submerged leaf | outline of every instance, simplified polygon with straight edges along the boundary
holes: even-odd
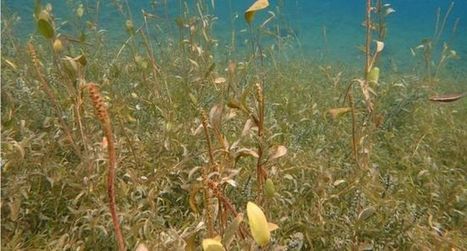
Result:
[[[273,198],[275,194],[275,187],[273,182],[269,177],[265,182],[265,193],[266,197],[271,198]]]
[[[80,4],[76,11],[76,15],[80,18],[84,15],[84,8],[83,4]]]
[[[384,48],[384,43],[380,41],[375,40],[376,44],[376,53],[377,53],[381,52]]]
[[[202,242],[202,246],[204,251],[225,251],[225,250],[222,244],[219,239],[220,238],[207,238],[209,239],[204,239]]]
[[[57,38],[57,40],[56,38],[53,44],[53,49],[55,53],[60,53],[63,49],[63,44],[60,39]]]
[[[254,3],[246,10],[245,15],[245,19],[248,24],[252,24],[250,23],[252,22],[256,11],[264,9],[268,7],[269,5],[269,4],[268,0],[258,0]]]
[[[42,11],[39,15],[37,22],[37,26],[39,31],[45,38],[49,39],[53,38],[55,32],[49,15],[46,11]]]
[[[252,236],[256,243],[260,246],[264,246],[268,244],[271,238],[270,233],[269,225],[265,216],[263,212],[256,204],[252,202],[247,202],[247,212],[249,224]]]
[[[141,243],[137,246],[136,251],[148,251],[148,248],[142,243]]]
[[[330,115],[332,119],[336,119],[345,114],[346,113],[351,111],[351,108],[349,107],[344,107],[340,108],[337,108],[329,109],[328,112]]]
[[[373,215],[376,211],[376,209],[375,208],[370,206],[371,207],[368,207],[364,209],[360,212],[358,216],[358,220],[363,221],[367,219]]]
[[[271,155],[270,154],[269,160],[273,160],[279,158],[283,156],[287,153],[287,148],[285,146],[281,145],[279,145]]]
[[[246,148],[243,148],[239,149],[235,154],[237,159],[238,158],[244,156],[251,156],[255,158],[259,158],[259,157],[258,153],[254,150]]]
[[[220,129],[221,125],[223,112],[224,107],[222,104],[218,104],[214,106],[213,106],[210,111],[209,114],[209,121],[212,126]]]
[[[390,7],[386,9],[385,12],[385,16],[387,16],[391,14],[392,13],[397,12],[392,8]]]
[[[279,227],[277,224],[271,223],[269,221],[268,226],[270,232],[271,230],[271,232],[276,230],[280,228]]]
[[[377,67],[373,67],[368,74],[368,78],[367,76],[369,82],[372,83],[377,84],[379,80],[380,69]]]
[[[462,98],[467,95],[467,93],[450,93],[452,94],[448,94],[432,96],[428,99],[431,101],[438,102],[451,102],[456,101]]]
[[[254,125],[254,121],[252,119],[248,119],[245,123],[244,127],[241,134],[242,137],[246,136],[249,132],[250,130]]]

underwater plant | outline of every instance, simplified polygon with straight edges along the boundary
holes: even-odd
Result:
[[[96,112],[96,116],[100,123],[106,139],[107,145],[106,147],[108,151],[108,163],[107,190],[109,201],[109,207],[111,214],[115,232],[116,239],[118,244],[118,249],[122,251],[126,250],[124,238],[121,229],[118,215],[117,214],[116,202],[115,187],[115,172],[117,163],[115,146],[114,142],[110,117],[101,95],[96,84],[92,83],[88,83],[85,88],[87,88],[94,108]]]
[[[421,43],[414,48],[411,48],[411,52],[414,57],[418,55],[417,51],[421,51],[425,68],[425,76],[429,84],[430,91],[433,91],[435,84],[440,81],[439,76],[442,68],[446,65],[449,60],[459,59],[457,52],[449,47],[449,41],[443,41],[442,46],[440,44],[448,19],[454,7],[454,0],[449,5],[443,16],[439,7],[436,13],[436,18],[434,34],[429,38],[422,39]],[[459,19],[453,24],[452,33],[456,34]],[[437,54],[440,56],[436,59]]]
[[[193,250],[465,250],[465,180],[467,124],[463,61],[450,65],[451,59],[464,57],[464,48],[448,39],[443,59],[444,36],[440,36],[433,57],[432,74],[438,74],[438,94],[427,94],[420,84],[426,83],[411,70],[392,71],[386,67],[399,48],[387,34],[387,13],[394,13],[385,1],[372,0],[370,4],[370,37],[364,54],[343,52],[335,57],[337,40],[345,37],[334,21],[346,28],[353,39],[357,36],[359,17],[352,17],[351,28],[338,16],[326,11],[299,12],[317,4],[324,9],[337,6],[333,1],[318,4],[311,1],[252,2],[195,0],[157,1],[66,1],[40,6],[40,13],[32,20],[29,5],[8,1],[2,5],[1,180],[2,250]],[[309,46],[320,40],[321,31],[326,44],[324,48]],[[304,47],[291,39],[299,31]],[[22,39],[24,26],[30,26],[34,29]],[[19,4],[27,7],[25,13],[17,12]],[[407,2],[398,6],[403,16]],[[392,33],[407,28],[390,27]],[[352,40],[343,40],[345,49]],[[323,59],[321,50],[330,50]],[[410,12],[411,21],[419,14]],[[347,13],[339,7],[335,13]]]

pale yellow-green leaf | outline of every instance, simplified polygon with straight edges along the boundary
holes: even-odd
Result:
[[[275,193],[275,187],[273,182],[269,177],[265,182],[265,193],[266,197],[270,198],[274,197]]]
[[[247,202],[247,210],[248,220],[252,236],[255,241],[259,246],[263,246],[267,245],[270,241],[271,236],[270,235],[269,225],[265,216],[263,212],[256,204],[252,202]]]
[[[207,238],[209,239],[204,239],[202,242],[202,246],[204,251],[225,251],[225,249],[219,239],[220,238]]]
[[[378,67],[373,67],[368,74],[368,82],[372,83],[373,84],[377,84],[379,80],[380,70]]]
[[[55,39],[54,43],[53,44],[53,49],[55,53],[60,53],[63,49],[63,44],[60,39]]]
[[[258,0],[254,3],[246,10],[245,15],[245,19],[248,24],[252,24],[251,23],[253,20],[255,13],[260,10],[267,8],[269,5],[269,4],[268,0]]]
[[[84,15],[84,8],[83,4],[80,4],[76,11],[76,15],[80,18]]]

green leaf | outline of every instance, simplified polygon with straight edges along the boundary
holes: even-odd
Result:
[[[54,37],[55,31],[53,26],[51,22],[49,14],[45,11],[42,11],[39,15],[37,22],[37,27],[39,31],[45,38],[50,39]]]

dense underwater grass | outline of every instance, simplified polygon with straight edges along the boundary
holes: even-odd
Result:
[[[360,55],[361,61],[350,64],[337,60],[303,57],[303,43],[289,29],[286,15],[280,15],[280,4],[268,7],[277,15],[258,29],[273,14],[258,13],[251,28],[231,37],[232,30],[217,36],[211,27],[216,21],[210,1],[196,1],[190,5],[180,5],[177,20],[134,13],[146,17],[146,22],[134,22],[123,1],[115,1],[109,6],[116,9],[123,25],[116,28],[127,37],[118,44],[97,28],[98,24],[90,13],[99,13],[95,6],[83,6],[84,14],[79,16],[79,3],[69,2],[76,14],[71,17],[55,17],[53,37],[45,38],[42,31],[33,33],[27,41],[16,37],[16,14],[2,10],[2,250],[115,250],[117,246],[107,196],[107,144],[84,87],[89,82],[97,82],[110,114],[117,153],[116,194],[118,213],[127,248],[133,250],[142,242],[151,250],[200,250],[202,240],[211,236],[206,215],[217,214],[219,218],[211,217],[213,235],[224,233],[236,216],[226,206],[225,199],[240,213],[245,214],[248,201],[256,201],[264,211],[268,220],[278,225],[266,250],[467,250],[466,234],[467,98],[445,103],[432,102],[428,98],[439,93],[465,92],[466,70],[456,64],[465,65],[464,53],[459,60],[438,64],[442,55],[451,56],[451,47],[443,51],[443,40],[436,43],[428,68],[424,61],[429,51],[418,49],[415,64],[402,70],[387,61],[383,52],[377,62],[381,69],[378,85],[374,86],[374,119],[369,122],[365,98],[358,86],[352,87],[354,122],[350,112],[334,118],[330,114],[331,109],[348,106],[347,89],[355,79],[362,78],[363,54],[352,45],[348,50]],[[246,220],[239,227],[229,250],[259,249],[251,238]],[[369,165],[361,164],[352,149],[353,125],[358,138],[359,156],[365,155],[363,144],[371,143]],[[274,186],[272,194],[260,192],[263,168]],[[60,30],[60,21],[74,23],[69,30]],[[361,37],[355,39],[357,45],[364,40],[363,27]],[[28,43],[34,47],[34,56],[28,48]],[[64,125],[69,125],[70,141]]]

